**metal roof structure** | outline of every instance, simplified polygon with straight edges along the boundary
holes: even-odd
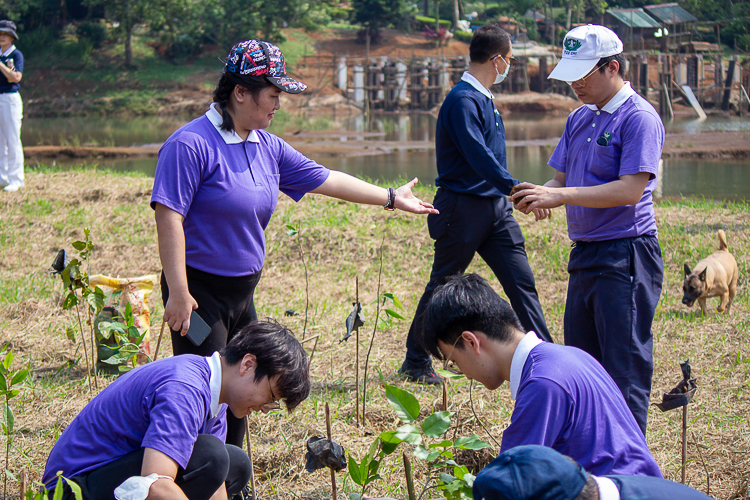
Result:
[[[643,6],[646,12],[661,22],[667,24],[676,24],[681,23],[696,22],[698,19],[676,3],[668,3],[666,4]]]
[[[622,9],[607,9],[606,12],[610,14],[625,25],[631,28],[660,28],[660,24],[654,18],[650,16],[641,8],[632,8],[628,9],[624,8]]]

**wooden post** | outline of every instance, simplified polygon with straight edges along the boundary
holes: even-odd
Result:
[[[416,500],[416,498],[413,481],[412,470],[410,459],[406,452],[402,452],[404,467],[406,478],[407,486],[408,500]]]
[[[355,406],[356,424],[358,428],[360,425],[359,408],[360,396],[359,389],[360,391],[359,374],[359,327],[355,327],[355,332],[356,354],[355,360],[356,370],[356,402]],[[358,307],[359,303],[358,296],[358,277],[355,277],[356,302],[355,304],[356,314],[359,314]],[[357,319],[355,316],[354,324],[357,325]],[[329,440],[330,438],[330,429],[329,431]]]
[[[166,322],[167,321],[163,320],[158,338],[156,348],[154,354],[153,361],[156,361],[158,357],[161,342]]]
[[[327,433],[327,437],[330,443],[332,439],[331,426],[330,415],[330,411],[328,402],[326,402],[325,407],[326,427]],[[332,469],[330,469],[331,478],[332,494],[332,500],[337,500],[337,493],[335,471]]]
[[[245,427],[247,442],[247,452],[250,462],[250,474],[251,496],[252,500],[256,500],[256,495],[254,475],[253,461],[252,456],[251,443],[249,429],[248,417],[244,418],[245,423]]]
[[[682,484],[686,484],[686,463],[687,459],[686,455],[687,451],[687,410],[688,406],[687,404],[683,406],[682,417],[682,469],[681,480]]]
[[[734,56],[730,61],[728,66],[723,98],[721,107],[723,111],[727,111],[729,109],[729,105],[736,63]]]

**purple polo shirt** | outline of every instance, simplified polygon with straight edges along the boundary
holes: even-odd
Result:
[[[211,369],[206,358],[193,355],[180,355],[141,366],[121,376],[95,397],[67,427],[53,448],[48,459],[42,481],[46,484],[55,479],[56,473],[62,470],[65,477],[72,477],[99,468],[143,447],[152,448],[169,456],[181,467],[185,468],[192,453],[198,434],[210,434],[226,441],[225,405],[221,405],[215,416],[211,418]]]
[[[594,208],[566,205],[569,237],[574,241],[599,241],[657,234],[652,194],[657,184],[658,165],[661,156],[665,133],[661,120],[653,106],[631,89],[627,81],[622,89],[600,110],[595,106],[581,106],[568,117],[564,133],[549,161],[549,165],[566,174],[566,186],[571,187],[600,185],[617,180],[620,176],[647,172],[652,175],[638,204],[606,208]],[[607,145],[597,144],[599,138],[608,134]]]
[[[186,249],[186,264],[199,270],[222,276],[236,277],[256,273],[262,269],[265,255],[265,230],[276,207],[279,189],[296,201],[300,200],[304,194],[318,187],[328,178],[329,170],[304,156],[278,137],[263,130],[253,131],[245,141],[235,133],[220,130],[221,117],[212,104],[208,112],[177,130],[164,144],[159,152],[151,201],[152,208],[159,203],[182,215]]]
[[[513,365],[511,369],[511,391],[517,388],[516,401],[510,424],[503,433],[501,452],[522,445],[536,444],[550,447],[574,459],[589,472],[595,475],[617,474],[662,477],[660,470],[649,450],[644,437],[616,384],[599,363],[591,356],[578,348],[542,342],[530,346],[530,332],[522,342],[530,349],[524,363],[520,380],[513,380]]]

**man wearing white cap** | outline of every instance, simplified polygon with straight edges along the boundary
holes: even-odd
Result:
[[[645,435],[653,366],[651,325],[662,287],[663,263],[657,233],[652,195],[655,185],[665,132],[661,120],[651,104],[637,94],[623,78],[625,73],[622,41],[604,26],[588,25],[574,28],[565,36],[562,60],[548,77],[568,82],[584,105],[569,115],[563,136],[548,163],[557,170],[556,176],[542,187],[523,182],[512,199],[518,209],[526,213],[538,208],[553,208],[566,204],[569,237],[574,241],[568,267],[570,275],[564,321],[565,344],[581,348],[599,360],[616,382]]]

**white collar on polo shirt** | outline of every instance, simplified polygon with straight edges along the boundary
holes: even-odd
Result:
[[[481,93],[490,99],[494,99],[493,95],[477,78],[472,75],[467,71],[463,73],[461,80],[468,83]]]
[[[206,114],[206,115],[223,139],[226,144],[238,144],[244,142],[242,138],[233,130],[230,132],[222,129],[221,126],[223,119],[218,107],[218,103],[213,102]],[[256,143],[260,142],[257,134],[255,130],[251,130],[248,136],[247,142],[254,142]]]
[[[219,352],[214,352],[212,356],[205,358],[208,364],[210,371],[209,385],[211,394],[210,409],[211,414],[210,417],[214,419],[217,415],[219,410],[219,402],[222,380],[222,376],[220,356]]]
[[[610,114],[612,114],[628,100],[635,92],[632,88],[629,81],[625,81],[623,86],[601,110]],[[594,111],[599,111],[599,108],[594,104],[585,104],[588,108]]]
[[[620,494],[619,490],[616,485],[611,479],[604,477],[592,476],[597,484],[599,495],[599,500],[620,500]]]
[[[17,48],[14,47],[16,46],[12,44],[7,51],[6,51],[1,54],[3,57],[7,57],[8,56]]]
[[[529,331],[520,341],[513,355],[510,374],[510,387],[512,400],[516,400],[517,394],[521,379],[525,363],[531,350],[543,341],[538,338],[534,331]]]

